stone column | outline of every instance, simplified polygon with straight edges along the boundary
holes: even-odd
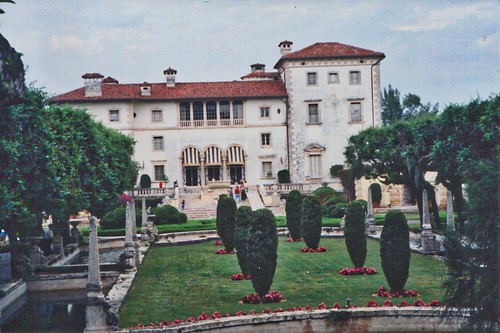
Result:
[[[370,188],[368,188],[368,193],[367,210],[366,223],[368,230],[371,234],[375,234],[376,233],[375,222],[373,211],[373,207],[372,194]]]
[[[149,238],[147,230],[148,228],[147,219],[148,221],[148,214],[146,204],[146,198],[142,196],[142,209],[141,234],[141,243],[145,243],[149,242]]]
[[[131,204],[127,201],[126,210],[126,225],[125,248],[124,254],[125,258],[125,269],[128,271],[135,271],[135,251],[132,236],[132,223],[131,208]]]
[[[87,296],[88,302],[86,308],[86,327],[84,332],[102,332],[107,329],[106,320],[106,314],[103,306],[105,302],[102,292],[102,286],[100,278],[99,255],[97,232],[97,220],[93,215],[89,222],[89,246],[88,269],[88,282],[86,286]]]
[[[453,197],[451,191],[448,191],[447,194],[447,227],[448,231],[455,231],[455,225],[453,207]]]
[[[203,189],[206,185],[205,168],[205,159],[202,157],[200,161],[201,163],[201,186]]]
[[[438,242],[437,242],[433,233],[430,219],[430,215],[428,199],[426,190],[424,190],[422,196],[422,205],[423,205],[422,209],[423,215],[422,219],[423,223],[422,225],[421,240],[421,246],[423,254],[435,254],[439,253],[440,249]]]
[[[225,181],[227,178],[227,159],[224,155],[222,158],[223,167],[222,176],[222,181]]]
[[[140,260],[139,255],[139,245],[137,235],[136,211],[135,204],[135,200],[131,200],[131,206],[132,226],[132,237],[133,245],[135,252],[135,257],[136,265],[139,264]]]

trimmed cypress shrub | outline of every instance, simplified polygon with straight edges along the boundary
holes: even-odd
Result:
[[[344,217],[345,213],[347,209],[348,204],[346,203],[339,203],[332,206],[331,205],[328,209],[328,216],[332,218],[340,218]]]
[[[168,224],[181,224],[187,222],[187,217],[184,213],[180,213],[178,209],[171,205],[164,205],[164,206],[152,208],[151,213],[156,216],[153,219],[154,223],[159,225]]]
[[[234,199],[225,195],[220,195],[217,210],[216,224],[217,226],[217,232],[224,244],[226,250],[230,252],[230,251],[234,250],[235,244],[235,217],[237,208],[236,203]]]
[[[252,215],[252,209],[248,206],[242,206],[237,209],[236,215],[235,238],[235,246],[237,253],[238,262],[241,269],[242,274],[246,276],[250,274],[248,266],[248,259],[249,253],[248,249],[249,245],[249,230],[250,222]]]
[[[316,195],[308,195],[302,200],[301,218],[303,230],[303,234],[304,240],[308,248],[318,249],[321,236],[322,220],[322,213],[320,201]]]
[[[367,246],[364,208],[359,202],[353,201],[347,206],[347,210],[345,216],[345,229],[344,234],[347,250],[351,259],[351,260],[355,267],[363,267],[367,253]]]
[[[140,188],[151,188],[151,179],[149,175],[145,174],[142,174],[140,178]]]
[[[279,183],[281,184],[284,183],[290,183],[290,175],[288,170],[286,169],[282,169],[284,170],[280,170],[277,174]]]
[[[293,190],[289,192],[286,202],[285,211],[286,209],[286,219],[288,230],[290,234],[290,238],[294,240],[299,240],[302,236],[301,210],[302,198],[302,194],[297,190]]]
[[[348,201],[346,197],[345,196],[336,194],[328,199],[324,204],[325,205],[329,207],[333,206],[339,203],[348,203]]]
[[[318,188],[312,193],[317,196],[321,204],[323,204],[329,199],[338,195],[336,191],[332,188],[324,186]]]
[[[380,252],[382,267],[387,281],[392,291],[399,292],[403,292],[409,273],[410,257],[409,230],[405,216],[400,210],[391,210],[386,215],[380,239]]]
[[[272,284],[277,262],[277,256],[278,240],[275,217],[269,209],[264,208],[256,210],[252,215],[249,230],[249,248],[248,265],[251,276],[252,284],[257,294],[261,297],[268,293]]]

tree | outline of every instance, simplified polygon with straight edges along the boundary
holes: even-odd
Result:
[[[385,125],[392,123],[398,120],[402,119],[403,113],[403,108],[401,104],[400,97],[400,93],[397,89],[393,89],[390,84],[387,89],[385,88],[383,89],[381,101],[381,107],[382,111],[381,111],[383,123]]]
[[[431,211],[434,217],[435,227],[439,228],[440,224],[438,208],[434,194],[434,187],[424,177],[425,173],[432,169],[430,155],[435,139],[435,134],[437,130],[436,123],[433,117],[429,116],[414,119],[410,121],[402,121],[383,127],[374,127],[366,129],[351,137],[344,153],[347,161],[356,179],[364,177],[370,179],[377,179],[384,184],[402,184],[408,186],[411,192],[416,199],[422,221],[422,193],[425,188],[429,195],[429,200],[432,204]]]
[[[322,222],[322,213],[320,201],[316,195],[308,195],[302,200],[301,218],[303,229],[303,233],[304,241],[309,248],[316,249],[318,248],[321,236]]]
[[[220,195],[217,210],[216,224],[217,226],[217,232],[224,244],[226,250],[229,252],[233,250],[235,246],[235,227],[236,209],[237,211],[236,203],[234,199],[225,195]]]
[[[250,274],[249,265],[249,240],[249,229],[250,223],[252,216],[252,209],[248,206],[241,206],[237,209],[236,216],[235,239],[235,247],[239,265],[241,269],[243,275],[246,276]]]
[[[286,213],[286,219],[288,230],[290,234],[290,238],[294,240],[300,240],[302,237],[301,209],[302,198],[302,194],[297,190],[291,190],[287,197],[285,209]]]
[[[380,250],[381,262],[385,277],[390,287],[393,292],[403,292],[409,273],[410,259],[409,230],[405,216],[400,210],[391,210],[386,214],[380,238]]]
[[[355,183],[355,179],[350,169],[344,169],[344,165],[333,165],[330,169],[330,174],[334,177],[340,178],[342,186],[346,192],[349,200],[355,200],[356,198]]]
[[[352,262],[355,267],[362,267],[366,259],[367,249],[365,219],[364,208],[359,202],[353,201],[348,205],[345,217],[345,231],[344,231],[346,246]]]
[[[277,264],[277,256],[278,240],[275,217],[270,210],[263,208],[255,211],[252,216],[249,231],[249,268],[253,286],[257,294],[261,297],[268,293],[272,284]]]

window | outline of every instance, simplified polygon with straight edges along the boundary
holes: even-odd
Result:
[[[272,167],[272,162],[262,162],[262,177],[271,177],[273,176]]]
[[[119,121],[119,110],[109,110],[109,120],[113,122],[115,121]]]
[[[270,116],[270,108],[268,107],[261,107],[260,110],[260,117],[263,118],[269,118]]]
[[[156,136],[154,137],[153,138],[153,150],[157,151],[158,150],[163,150],[164,148],[164,143],[163,136]]]
[[[219,106],[220,118],[221,119],[230,119],[230,106],[228,101],[222,101]]]
[[[359,102],[352,102],[350,105],[350,122],[360,122],[362,121],[361,108],[361,103]]]
[[[309,155],[309,162],[310,178],[322,178],[321,165],[321,155]]]
[[[206,103],[207,113],[207,120],[215,120],[217,119],[217,115],[216,104],[215,102],[210,101]]]
[[[339,83],[339,76],[338,72],[332,72],[328,73],[328,83]]]
[[[308,72],[307,75],[307,85],[316,85],[317,83],[317,73],[315,72]]]
[[[155,181],[158,181],[165,180],[165,169],[163,165],[158,165],[154,166],[154,177]]]
[[[234,101],[232,106],[233,108],[233,119],[243,119],[243,106],[241,101]]]
[[[320,123],[319,114],[319,109],[318,104],[314,103],[315,104],[308,104],[308,124],[318,124]]]
[[[184,103],[180,103],[180,120],[183,121],[190,121],[190,104],[188,103],[182,102]]]
[[[269,133],[262,133],[261,136],[261,146],[269,146],[271,145],[270,138],[271,134]]]
[[[202,120],[204,119],[203,110],[203,103],[201,102],[194,102],[193,105],[193,120]]]
[[[350,84],[352,85],[361,84],[361,76],[360,71],[351,71],[349,72],[350,80]]]
[[[152,110],[152,121],[155,122],[161,122],[162,120],[162,110]]]

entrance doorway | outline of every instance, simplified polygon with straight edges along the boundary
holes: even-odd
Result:
[[[185,184],[188,186],[198,186],[198,178],[199,180],[198,171],[198,167],[186,167],[184,168],[185,172]]]
[[[207,177],[208,181],[216,180],[217,181],[221,180],[221,170],[220,166],[208,166],[207,169]]]
[[[231,183],[234,184],[235,182],[239,182],[242,179],[244,179],[244,167],[240,165],[233,165],[229,166],[229,167]]]

